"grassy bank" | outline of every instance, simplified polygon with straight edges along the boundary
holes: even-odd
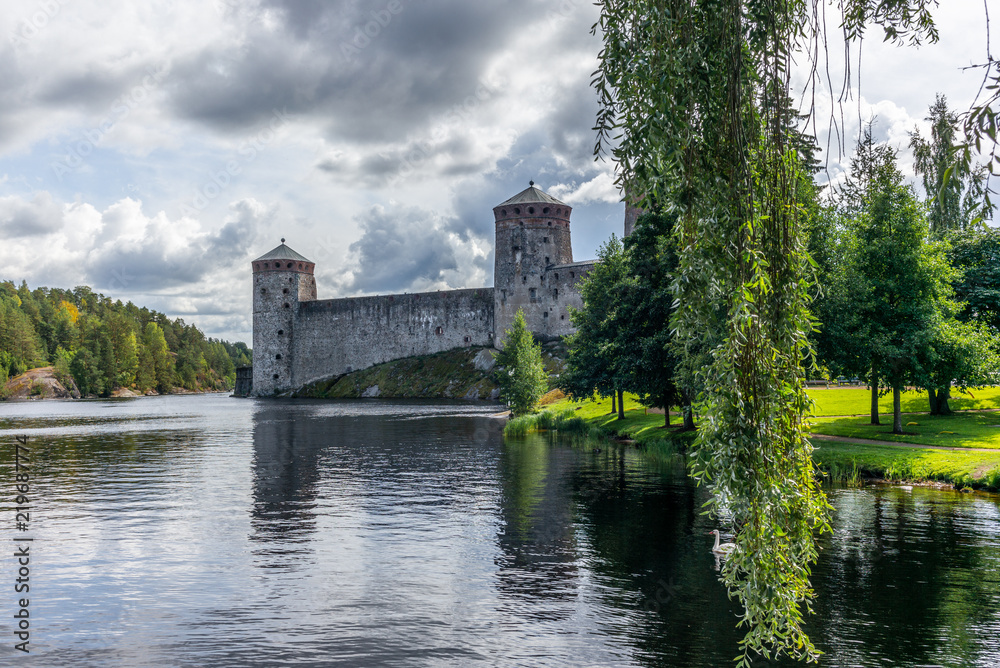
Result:
[[[696,432],[682,432],[680,417],[672,413],[674,424],[671,428],[664,428],[664,415],[650,413],[636,402],[634,397],[626,395],[626,411],[624,420],[617,420],[617,414],[611,414],[611,400],[577,402],[569,399],[558,400],[538,414],[516,418],[507,423],[504,433],[509,436],[518,436],[534,431],[554,431],[597,438],[609,438],[628,441],[654,458],[670,456],[686,450],[693,440]]]
[[[1000,413],[969,411],[950,416],[910,415],[904,422],[906,435],[895,437],[888,433],[891,428],[891,415],[885,417],[890,426],[869,427],[867,418],[812,418],[814,433],[936,446],[997,449],[997,453],[956,451],[873,444],[860,444],[815,440],[814,460],[828,478],[845,481],[868,477],[899,481],[938,481],[969,488],[1000,492]],[[663,429],[664,415],[649,413],[627,395],[625,420],[610,412],[611,400],[577,402],[567,399],[556,401],[541,413],[511,420],[504,434],[516,436],[532,431],[553,431],[597,437],[627,439],[653,459],[682,452],[693,442],[695,432],[680,432],[680,416],[672,412],[673,428]],[[844,396],[828,395],[817,411],[839,411],[843,406],[854,407],[870,396],[863,390],[833,389],[820,391],[850,393]],[[1000,393],[995,387],[975,400],[993,402]]]

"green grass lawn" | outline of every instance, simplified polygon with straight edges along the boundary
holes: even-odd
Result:
[[[859,473],[894,480],[905,481],[934,480],[952,483],[960,487],[968,486],[996,491],[1000,490],[1000,452],[995,455],[988,453],[896,448],[890,446],[868,445],[816,441],[813,459],[823,470],[836,472],[842,478],[853,470]]]
[[[813,414],[817,416],[870,414],[870,391],[863,388],[810,388],[806,391],[815,403]],[[966,395],[953,388],[953,397],[949,403],[953,410],[967,410],[1000,409],[1000,386],[972,389]],[[905,412],[928,412],[929,408],[926,392],[904,392],[901,396],[901,409]],[[879,398],[879,413],[892,413],[892,395],[888,394]]]
[[[882,426],[870,426],[868,416],[840,418],[812,418],[812,433],[856,438],[952,447],[1000,448],[1000,412],[963,412],[947,416],[932,416],[928,414],[903,415],[904,435],[891,434],[892,415],[882,417]]]

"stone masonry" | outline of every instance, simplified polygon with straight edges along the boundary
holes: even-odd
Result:
[[[494,208],[496,226],[495,287],[409,294],[318,300],[313,263],[284,244],[253,261],[253,346],[252,395],[271,396],[380,363],[411,356],[429,354],[466,346],[500,345],[519,308],[523,311],[529,328],[541,341],[554,339],[573,333],[568,307],[582,308],[577,284],[595,262],[573,262],[570,233],[570,207],[531,185],[525,190]]]

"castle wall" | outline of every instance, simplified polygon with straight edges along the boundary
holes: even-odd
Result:
[[[435,353],[460,347],[494,345],[494,290],[489,288],[426,293],[349,298],[300,302],[295,310],[292,347],[292,385],[296,387],[403,357]]]
[[[535,330],[545,338],[553,339],[575,333],[569,314],[570,307],[578,310],[584,308],[578,285],[580,281],[595,266],[593,261],[552,266],[545,272],[542,282],[543,288],[538,291],[535,307],[541,314],[541,330]]]

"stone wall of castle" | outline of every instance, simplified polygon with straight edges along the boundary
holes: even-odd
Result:
[[[494,344],[494,290],[489,288],[306,301],[298,303],[294,313],[291,365],[291,385],[297,387],[396,359],[439,352],[465,346],[488,346]]]

